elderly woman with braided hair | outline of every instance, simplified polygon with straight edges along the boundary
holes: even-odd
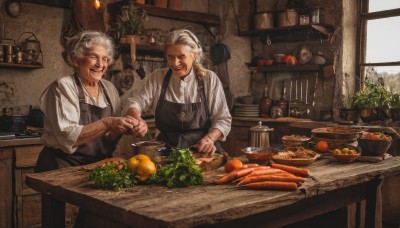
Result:
[[[226,101],[222,85],[219,79],[215,73],[204,68],[202,64],[203,58],[203,52],[198,39],[192,32],[186,29],[171,31],[166,40],[165,48],[165,52],[168,68],[155,70],[139,93],[134,95],[128,99],[128,105],[126,114],[138,120],[138,124],[132,129],[133,133],[137,135],[147,131],[147,126],[141,117],[142,111],[151,110],[155,113],[155,122],[157,129],[161,131],[157,139],[166,143],[168,148],[175,147],[186,148],[194,146],[198,151],[212,154],[217,151],[221,152],[222,150],[218,140],[225,140],[231,128],[231,116]]]

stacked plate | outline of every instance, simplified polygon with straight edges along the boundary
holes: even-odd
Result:
[[[236,116],[247,117],[259,117],[260,113],[259,112],[259,105],[257,104],[235,104],[234,109],[234,113],[232,113]]]

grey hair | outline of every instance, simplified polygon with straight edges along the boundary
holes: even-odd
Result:
[[[78,33],[71,37],[65,39],[64,46],[64,50],[62,54],[65,61],[69,66],[76,67],[76,60],[81,58],[87,53],[89,49],[95,45],[102,45],[107,51],[107,56],[109,59],[109,64],[111,64],[113,60],[114,54],[114,43],[112,39],[104,33],[97,31],[93,31],[87,30]]]
[[[197,58],[195,60],[193,64],[193,67],[195,72],[197,76],[203,77],[205,74],[205,69],[202,63],[204,60],[204,55],[203,50],[200,44],[200,42],[193,32],[187,29],[180,29],[172,31],[171,31],[167,37],[165,43],[165,48],[166,48],[171,45],[185,45],[190,49],[188,50],[197,54]]]

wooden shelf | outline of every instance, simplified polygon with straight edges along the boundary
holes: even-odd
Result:
[[[29,69],[36,69],[43,68],[43,65],[41,64],[24,64],[8,63],[0,63],[0,68],[12,68]]]
[[[277,42],[295,42],[309,40],[323,40],[328,39],[331,35],[333,29],[328,26],[324,26],[315,24],[316,25],[302,25],[281,27],[268,29],[249,31],[241,32],[240,35],[243,36],[259,36],[264,43],[269,37],[272,43]]]
[[[307,64],[303,65],[297,64],[299,65],[293,65],[277,64],[273,64],[275,65],[260,67],[250,67],[248,68],[252,71],[261,71],[265,73],[278,72],[317,72],[322,70],[322,68],[326,65]]]
[[[148,5],[140,4],[136,3],[131,0],[128,1],[120,1],[108,4],[107,9],[108,9],[108,13],[113,14],[118,14],[120,11],[120,7],[129,4],[134,4],[146,10],[149,16],[153,16],[167,18],[184,21],[191,22],[204,25],[213,26],[220,26],[220,20],[219,16],[211,14],[202,13],[190,11],[185,11],[175,10]]]
[[[150,55],[151,56],[160,57],[164,57],[164,48],[163,46],[155,45],[137,45],[136,49],[137,55],[142,56]],[[130,53],[130,44],[122,43],[119,44],[121,53]]]

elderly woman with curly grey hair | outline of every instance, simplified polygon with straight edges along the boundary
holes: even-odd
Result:
[[[75,70],[73,74],[61,77],[47,87],[40,98],[40,108],[44,114],[44,131],[41,138],[45,146],[39,156],[36,167],[34,172],[41,172],[70,166],[83,165],[99,161],[106,158],[111,157],[121,134],[132,133],[133,126],[139,123],[132,117],[120,117],[121,111],[121,104],[118,92],[112,83],[102,78],[108,67],[113,61],[114,49],[113,40],[103,33],[95,31],[83,31],[66,40],[63,55],[65,62]]]
[[[155,120],[156,126],[160,133],[157,139],[166,143],[167,147],[179,147],[183,148],[194,147],[200,152],[212,153],[223,150],[217,140],[225,140],[231,128],[231,116],[226,101],[222,85],[217,75],[213,72],[204,68],[202,64],[203,60],[203,50],[197,37],[190,31],[186,29],[171,31],[166,39],[165,48],[165,52],[168,68],[154,71],[140,92],[128,98],[127,115],[134,117],[140,123],[133,127],[133,133],[140,135],[147,132],[147,125],[141,118],[141,112],[150,110],[155,113]]]

